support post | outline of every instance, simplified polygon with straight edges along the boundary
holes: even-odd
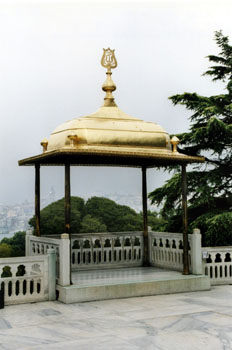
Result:
[[[36,162],[35,167],[35,228],[36,236],[40,236],[40,164],[37,164]]]
[[[65,234],[66,232],[69,236],[70,244],[70,263],[69,261],[70,267],[70,284],[72,284],[71,277],[71,251],[72,247],[71,242],[71,233],[70,220],[71,214],[70,216],[71,206],[71,199],[70,180],[70,164],[66,163],[65,166]]]
[[[148,228],[147,209],[147,184],[146,171],[146,167],[142,167],[142,193],[143,213],[143,230],[144,246],[143,265],[144,266],[149,266],[149,257],[148,232]]]
[[[191,252],[192,270],[192,274],[197,275],[201,275],[203,274],[202,267],[202,255],[201,238],[201,234],[199,229],[195,228],[193,231],[192,235],[191,248]]]
[[[70,285],[70,271],[71,267],[70,264],[70,244],[69,235],[65,233],[63,234],[61,234],[60,247],[60,253],[59,276],[59,284],[62,286],[66,286]]]
[[[25,256],[29,256],[33,255],[31,253],[31,247],[30,238],[32,235],[32,230],[28,229],[26,232],[25,241]]]
[[[71,234],[70,233],[70,166],[69,164],[65,164],[65,233]]]
[[[188,276],[189,272],[189,268],[188,249],[188,229],[187,210],[187,181],[186,168],[186,164],[183,164],[182,167],[182,207],[183,227],[183,274]]]
[[[48,283],[49,283],[48,287],[49,301],[50,301],[56,300],[56,260],[55,249],[49,249],[47,250],[48,258]]]

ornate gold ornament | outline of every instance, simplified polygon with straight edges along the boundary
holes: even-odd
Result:
[[[114,52],[116,50],[111,50],[110,48],[106,49],[103,48],[103,55],[101,61],[101,65],[109,70],[109,69],[113,69],[117,67],[117,61],[115,57]]]
[[[178,152],[177,147],[178,143],[179,145],[180,140],[175,136],[173,136],[170,142],[171,143],[173,147],[172,151],[175,153],[177,153]]]
[[[111,50],[110,48],[106,49],[103,49],[103,55],[101,61],[101,65],[106,68],[107,68],[107,73],[106,71],[107,78],[105,82],[103,83],[102,88],[106,93],[106,95],[104,99],[104,106],[107,107],[117,107],[113,97],[112,92],[116,90],[116,86],[111,78],[112,73],[111,70],[112,69],[117,67],[117,62],[114,53],[115,50]]]
[[[67,136],[71,143],[71,147],[76,147],[78,143],[78,136],[75,134],[71,134]]]
[[[44,154],[47,150],[48,145],[48,141],[46,138],[42,140],[40,144],[43,148],[43,152]]]

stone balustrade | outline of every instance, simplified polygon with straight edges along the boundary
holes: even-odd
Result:
[[[49,300],[55,300],[55,283],[56,283],[54,274],[55,270],[55,253],[52,249],[47,251],[48,255],[40,256],[5,258],[0,259],[0,277],[1,289],[4,288],[4,296],[6,305],[40,301]]]
[[[54,235],[51,237],[43,236],[39,237],[32,234],[32,230],[28,230],[26,233],[26,256],[46,255],[49,249],[54,249],[56,258],[56,267],[55,271],[57,283],[63,286],[69,285],[70,281],[69,277],[70,273],[70,247],[69,236],[68,234]]]
[[[178,271],[183,271],[183,234],[179,233],[155,232],[149,232],[149,244],[150,262],[152,266],[160,267]],[[189,250],[189,262],[190,272],[197,275],[202,273],[201,246],[201,235],[199,230],[195,229],[192,234],[188,234],[189,242],[188,240]]]
[[[72,248],[71,252],[72,270],[93,269],[99,267],[109,268],[118,267],[142,266],[143,258],[143,232],[132,232],[114,233],[110,232],[108,233],[99,233],[77,234],[72,234],[71,244]]]
[[[171,269],[173,270],[182,271],[183,269],[183,234],[177,233],[169,233],[149,232],[149,240],[150,262],[152,266]],[[191,255],[189,253],[190,264],[191,268]]]
[[[65,234],[58,236],[46,237],[44,236],[40,237],[32,236],[31,232],[28,232],[26,237],[27,243],[26,254],[39,255],[46,254],[47,248],[54,248],[56,252],[57,276],[57,282],[61,285],[68,285],[68,274],[67,269],[70,265],[70,259],[72,271],[87,269],[93,269],[99,267],[105,268],[142,266],[143,260],[143,232],[92,233],[71,234],[71,258],[69,258],[69,236]],[[183,235],[180,233],[160,233],[149,231],[149,245],[150,263],[153,266],[181,271],[183,270]],[[194,274],[202,274],[201,241],[201,235],[199,230],[195,229],[193,234],[189,235],[189,253],[190,271]]]
[[[202,247],[203,271],[204,274],[209,276],[212,285],[228,284],[232,283],[232,246],[227,246],[225,247]]]

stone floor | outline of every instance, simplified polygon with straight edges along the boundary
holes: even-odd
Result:
[[[96,301],[101,301],[111,299],[117,299],[129,297],[134,297],[149,296],[178,293],[200,291],[205,291],[210,289],[210,281],[207,276],[197,275],[183,275],[182,272],[167,270],[154,267],[125,267],[123,268],[102,269],[90,270],[85,270],[72,273],[72,285],[63,287],[59,285],[57,288],[59,292],[59,300],[65,303],[72,303]]]
[[[52,350],[93,350],[125,350],[195,350],[199,349],[210,350],[232,349],[232,286],[213,287],[211,291],[133,298],[74,304],[64,304],[57,302],[47,302],[10,306],[0,310],[0,349],[15,350],[39,350],[43,349]]]
[[[103,269],[89,270],[85,270],[76,272],[72,272],[72,282],[77,285],[81,287],[86,286],[95,286],[109,284],[126,284],[136,282],[156,281],[165,280],[169,281],[173,279],[180,279],[184,280],[187,278],[193,278],[196,276],[192,275],[184,276],[181,272],[169,270],[162,269],[155,267],[133,267],[127,268],[123,268]]]

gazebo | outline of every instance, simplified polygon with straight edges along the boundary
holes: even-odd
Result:
[[[64,166],[65,170],[65,231],[71,239],[70,224],[70,166],[112,166],[141,168],[142,180],[143,226],[144,251],[143,256],[143,266],[149,266],[148,226],[147,219],[147,187],[146,172],[147,168],[164,167],[171,165],[179,165],[182,169],[182,193],[183,215],[183,275],[189,275],[187,217],[187,198],[186,167],[188,163],[204,162],[204,157],[190,156],[178,152],[177,146],[179,141],[177,137],[170,138],[168,133],[159,125],[130,116],[119,109],[112,94],[116,87],[111,77],[111,69],[118,67],[113,49],[104,49],[101,63],[107,70],[107,77],[101,88],[106,93],[102,107],[95,113],[68,121],[57,127],[51,134],[49,140],[43,139],[41,143],[43,153],[19,161],[19,166],[35,166],[35,205],[36,235],[40,237],[40,166]]]

